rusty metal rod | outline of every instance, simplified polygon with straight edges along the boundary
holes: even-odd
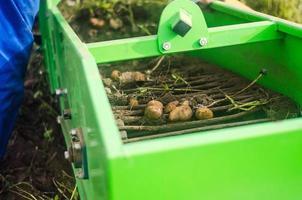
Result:
[[[137,131],[156,132],[171,131],[188,129],[193,128],[215,124],[233,120],[252,114],[260,110],[261,109],[256,109],[251,111],[241,112],[236,114],[220,117],[215,118],[207,120],[192,121],[180,123],[173,123],[161,125],[153,126],[120,126],[119,128],[120,130],[131,131]]]
[[[263,119],[251,120],[247,121],[231,123],[221,124],[195,128],[178,131],[174,131],[165,133],[150,135],[146,136],[136,137],[129,139],[124,140],[124,143],[129,143],[141,141],[149,139],[153,139],[161,137],[165,137],[172,136],[187,134],[197,132],[213,130],[228,128],[234,127],[237,126],[241,126],[248,125],[273,121],[272,119],[265,118]]]

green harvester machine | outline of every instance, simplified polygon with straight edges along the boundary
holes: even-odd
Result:
[[[201,59],[250,80],[254,80],[261,72],[266,74],[257,82],[263,87],[286,96],[293,100],[298,106],[302,105],[302,26],[254,11],[240,10],[217,0],[207,5],[201,6],[190,0],[175,0],[170,2],[161,14],[157,35],[147,36],[85,44],[79,38],[64,18],[58,8],[59,0],[41,0],[40,24],[43,40],[43,49],[52,92],[59,97],[62,114],[58,119],[62,127],[68,149],[65,156],[71,161],[76,175],[78,189],[82,199],[139,200],[185,200],[189,199],[202,200],[302,200],[302,119],[298,117],[293,119],[266,122],[220,129],[199,131],[193,133],[126,142],[122,138],[111,107],[99,69],[104,64],[169,55],[182,55]]]

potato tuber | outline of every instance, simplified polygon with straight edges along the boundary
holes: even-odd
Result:
[[[164,107],[162,103],[159,101],[153,100],[149,102],[148,101],[147,107],[150,106],[155,106],[163,108]]]
[[[121,74],[121,72],[117,70],[113,70],[115,71],[112,71],[111,76],[112,79],[116,81],[119,81]]]
[[[186,121],[190,120],[192,118],[193,114],[193,112],[190,106],[186,105],[181,105],[183,106],[176,107],[171,113],[170,111],[169,117],[169,121],[173,122]]]
[[[176,108],[179,104],[179,101],[175,101],[168,103],[165,108],[164,111],[165,113],[169,113],[176,109]]]
[[[92,17],[94,18],[90,18],[90,20],[89,20],[91,25],[97,28],[101,28],[106,24],[104,20],[102,19],[96,18]]]
[[[142,82],[147,80],[146,75],[140,72],[125,72],[121,73],[121,72],[117,70],[113,70],[115,71],[112,71],[111,78],[116,81],[118,81],[124,84],[136,82]]]
[[[146,75],[140,72],[132,72],[133,74],[133,79],[137,82],[142,82],[147,80]]]
[[[111,18],[109,22],[110,23],[110,27],[114,29],[115,30],[117,30],[123,27],[123,21],[121,19],[117,18]]]
[[[163,105],[162,103],[158,101],[153,100],[148,103],[144,114],[147,119],[152,120],[157,120],[161,118],[163,114]]]
[[[195,113],[195,117],[199,120],[204,120],[211,119],[215,116],[214,115],[213,111],[206,107],[201,107],[197,109]]]
[[[190,101],[186,100],[184,100],[181,104],[181,105],[186,106],[190,106]]]

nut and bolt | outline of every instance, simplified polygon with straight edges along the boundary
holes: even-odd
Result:
[[[82,169],[78,169],[78,170],[75,174],[76,178],[83,179],[84,177],[84,173]]]
[[[75,143],[74,145],[74,149],[77,150],[81,150],[82,147],[81,146],[79,143]]]
[[[55,94],[58,96],[66,95],[67,93],[67,89],[65,88],[60,88],[55,90]]]
[[[66,160],[70,160],[71,157],[69,151],[65,151],[64,154],[64,156]]]
[[[166,51],[167,51],[171,49],[171,43],[169,42],[164,42],[162,48]]]
[[[66,120],[71,120],[72,118],[71,110],[69,109],[64,109],[63,112],[63,118]]]
[[[57,123],[60,124],[62,123],[62,118],[63,117],[59,116],[57,118]]]
[[[70,131],[70,135],[76,137],[77,135],[77,130],[75,129],[73,129]]]
[[[207,38],[201,38],[199,41],[200,46],[202,46],[202,47],[207,45],[208,43],[208,42]]]

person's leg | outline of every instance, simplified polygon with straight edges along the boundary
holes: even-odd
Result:
[[[7,0],[6,2],[0,5],[0,159],[4,156],[6,147],[13,129],[17,114],[23,98],[23,85],[26,68],[30,53],[33,41],[32,31],[31,31],[34,21],[34,19],[37,13],[39,4],[39,0]]]

